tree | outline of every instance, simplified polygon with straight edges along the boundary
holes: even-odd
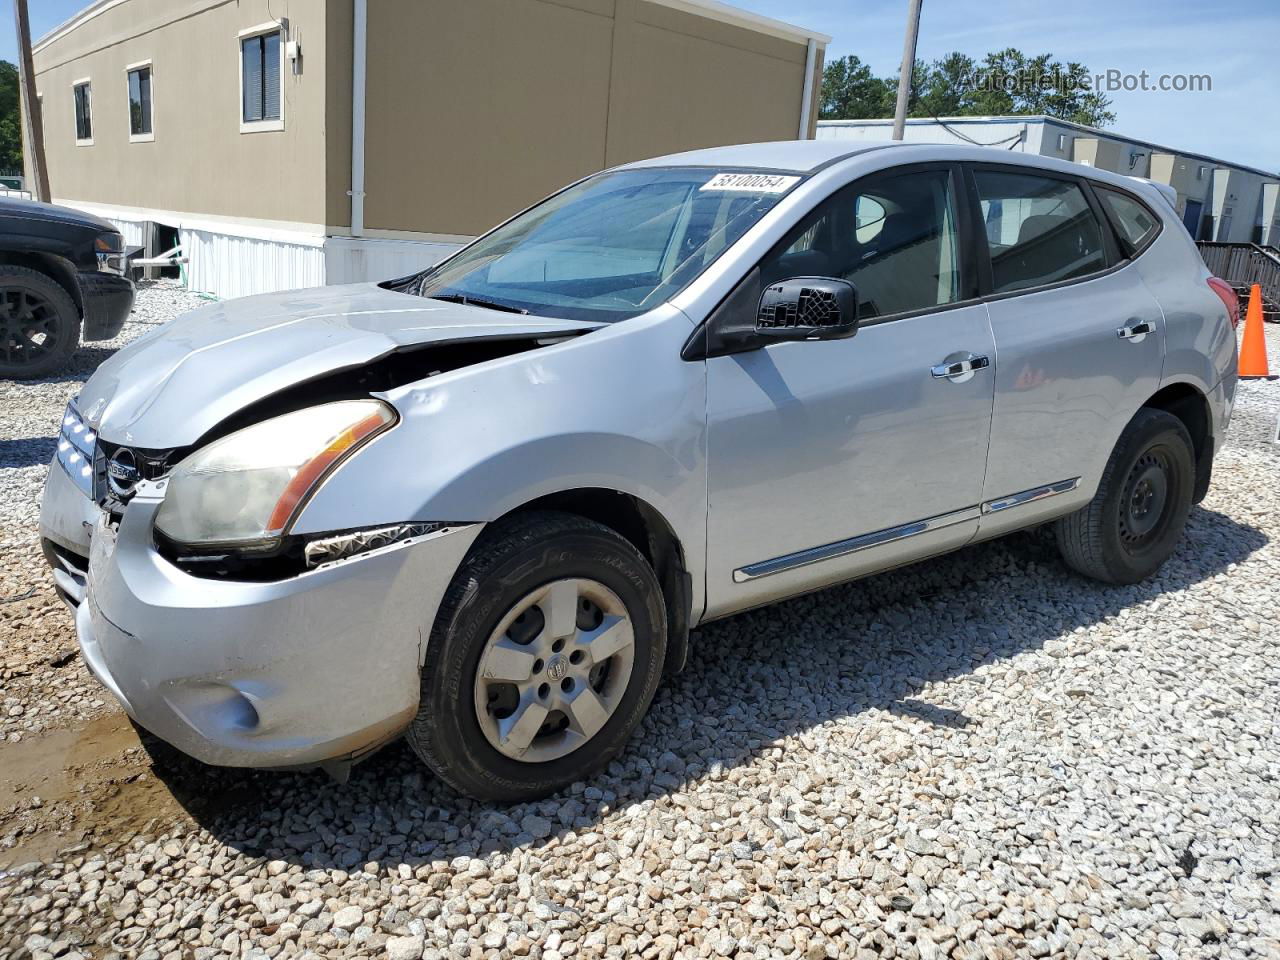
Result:
[[[908,115],[938,117],[968,115],[973,114],[974,98],[973,81],[975,66],[973,59],[958,52],[954,52],[930,65],[918,60],[913,71],[913,96],[909,103]]]
[[[23,163],[21,117],[20,119],[18,70],[15,65],[7,61],[0,60],[0,171],[21,171]]]
[[[1074,61],[1065,64],[1052,60],[1049,53],[1029,58],[1014,47],[989,54],[973,75],[975,113],[982,115],[1015,115],[1042,114],[1091,126],[1103,126],[1115,122],[1115,114],[1108,109],[1112,100],[1100,91],[1092,90],[1089,83],[1090,73],[1084,65]]]
[[[1073,61],[1067,63],[1063,69],[1069,93],[1063,94],[1055,90],[1050,92],[1045,104],[1045,112],[1049,115],[1088,126],[1103,127],[1115,122],[1117,116],[1109,109],[1112,99],[1100,91],[1084,86],[1082,80],[1091,76],[1085,65]]]
[[[879,118],[892,115],[896,84],[874,76],[868,66],[862,63],[857,56],[850,55],[828,63],[824,69],[821,93],[820,115],[821,119],[860,119]]]
[[[958,51],[932,62],[915,62],[907,115],[914,117],[1045,115],[1091,126],[1102,127],[1115,122],[1115,114],[1109,110],[1112,100],[1100,91],[1090,89],[1090,70],[1080,62],[1057,62],[1047,53],[1030,58],[1014,47],[986,54],[981,63]],[[897,86],[897,78],[876,78],[857,56],[847,56],[829,63],[824,72],[820,115],[824,119],[888,118],[893,115]]]

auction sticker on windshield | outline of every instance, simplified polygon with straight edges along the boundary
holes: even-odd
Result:
[[[770,194],[779,194],[785,192],[801,180],[799,176],[756,173],[718,173],[698,189],[702,191],[735,191]]]

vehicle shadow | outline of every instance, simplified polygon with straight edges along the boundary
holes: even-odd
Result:
[[[0,440],[0,468],[23,468],[36,465],[46,465],[53,459],[58,439],[54,436],[42,436]]]
[[[113,355],[120,347],[90,346],[81,345],[65,366],[53,375],[35,380],[25,381],[31,384],[82,383],[92,376],[99,366]]]
[[[953,678],[1067,637],[1074,629],[1100,623],[1134,605],[1200,582],[1238,563],[1268,542],[1263,532],[1214,511],[1194,508],[1181,547],[1156,578],[1135,586],[1110,587],[1081,580],[1062,565],[1047,528],[970,547],[953,554],[736,616],[700,629],[693,638],[687,670],[661,687],[644,723],[623,752],[605,771],[544,801],[500,806],[460,798],[422,768],[400,742],[354,768],[349,784],[339,785],[320,773],[290,774],[212,768],[181,758],[155,770],[196,821],[245,858],[278,859],[316,868],[354,870],[373,860],[384,870],[427,868],[468,856],[551,842],[569,830],[589,829],[612,810],[646,799],[658,800],[699,778],[749,763],[785,737],[868,711],[887,711],[958,729],[973,722],[960,705],[933,704],[921,693],[929,682]],[[1008,595],[1030,597],[1018,621],[1002,621],[991,614]]]

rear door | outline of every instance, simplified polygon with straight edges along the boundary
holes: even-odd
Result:
[[[986,258],[981,267],[997,355],[992,430],[983,499],[982,534],[996,533],[1071,509],[1091,497],[1122,428],[1158,388],[1163,362],[1163,311],[1118,243],[1095,193],[1082,178],[1029,168],[975,164],[970,167],[971,198],[982,221]]]

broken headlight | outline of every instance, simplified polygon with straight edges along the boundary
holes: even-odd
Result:
[[[299,410],[250,426],[213,442],[185,458],[172,471],[156,521],[156,529],[172,542],[201,548],[236,547],[267,550],[277,545],[314,490],[348,457],[396,422],[395,410],[380,401],[371,399],[334,402]]]

